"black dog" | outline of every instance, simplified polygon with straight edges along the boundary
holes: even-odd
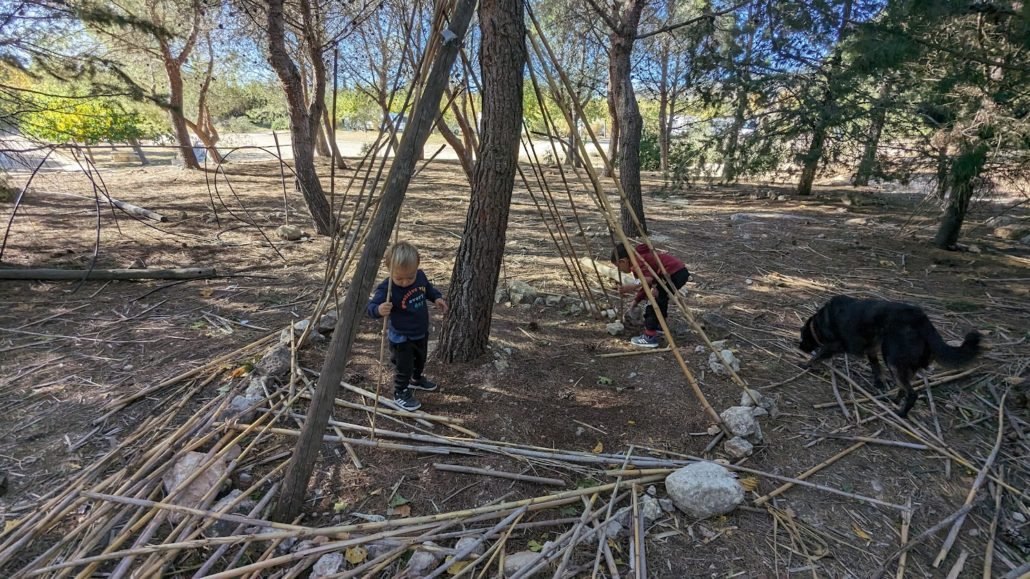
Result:
[[[975,331],[967,333],[961,346],[955,347],[946,344],[920,307],[902,303],[877,300],[862,300],[843,295],[834,297],[810,318],[806,322],[802,328],[800,350],[815,353],[806,366],[840,353],[866,356],[872,368],[874,385],[880,390],[885,390],[878,353],[882,355],[900,389],[898,403],[904,395],[904,403],[897,415],[905,417],[918,398],[909,381],[917,371],[927,367],[933,359],[947,366],[959,366],[967,363],[978,354],[981,335]]]

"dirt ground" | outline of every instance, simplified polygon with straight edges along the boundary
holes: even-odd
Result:
[[[329,247],[327,239],[276,240],[273,231],[286,221],[311,231],[301,197],[290,188],[284,193],[277,163],[230,164],[227,177],[164,167],[106,170],[101,177],[113,195],[168,216],[168,223],[134,221],[94,204],[91,186],[80,174],[43,174],[14,217],[1,259],[5,267],[85,268],[96,254],[96,268],[121,268],[141,259],[149,269],[210,266],[225,276],[185,282],[0,282],[0,466],[7,483],[0,504],[4,522],[22,518],[46,495],[122,440],[146,417],[163,411],[160,391],[95,424],[109,403],[209,361],[309,315],[322,290]],[[666,194],[656,174],[644,184],[654,245],[681,258],[692,272],[687,303],[713,339],[725,339],[741,362],[740,376],[752,386],[778,398],[780,417],[761,419],[766,441],[741,465],[792,478],[856,443],[818,435],[832,432],[912,443],[902,431],[877,419],[858,425],[837,407],[826,368],[802,374],[796,342],[801,323],[835,293],[913,302],[925,308],[941,334],[953,341],[974,327],[984,333],[989,346],[968,374],[934,388],[935,413],[924,396],[913,411],[914,421],[940,433],[943,440],[978,468],[990,454],[998,431],[996,396],[1027,371],[1030,359],[1030,247],[994,237],[984,221],[1004,210],[1005,202],[977,203],[963,232],[966,251],[944,252],[929,246],[938,214],[919,195],[822,187],[810,198],[795,198],[786,186],[697,186]],[[497,304],[494,311],[491,355],[471,364],[430,363],[429,374],[443,390],[422,395],[425,411],[459,418],[487,439],[561,449],[647,452],[656,456],[701,455],[712,439],[707,418],[670,353],[607,358],[601,354],[631,351],[628,336],[610,337],[603,321],[558,306]],[[773,501],[806,531],[797,545],[766,510],[748,507],[714,520],[694,521],[681,514],[664,516],[648,531],[650,577],[870,576],[900,544],[901,512],[797,486]],[[342,500],[361,513],[384,513],[396,493],[410,500],[411,514],[429,514],[544,494],[540,486],[436,471],[437,458],[359,447],[363,470],[356,469],[338,446],[327,444],[312,480],[304,525],[332,524],[346,519],[333,509]],[[913,508],[910,539],[960,508],[977,472],[924,450],[869,443],[811,477],[816,484]],[[434,161],[414,179],[401,214],[400,235],[423,248],[423,270],[446,290],[468,205],[468,188],[457,164]],[[575,291],[535,204],[523,186],[516,186],[501,283],[523,280],[543,292],[573,296]],[[949,557],[939,569],[931,566],[943,539],[942,532],[910,551],[909,576],[942,577],[965,552],[964,577],[980,576],[996,507],[986,484]],[[994,549],[994,575],[1001,575],[1030,556],[1027,502],[1005,491]],[[1008,413],[997,463],[1015,489],[1028,488],[1028,413],[1025,399]],[[740,387],[711,370],[699,336],[683,329],[677,344],[712,406],[719,411],[740,402]],[[346,377],[371,390],[379,379],[380,325],[365,321]],[[610,247],[603,221],[582,188],[574,196],[584,225],[575,249],[605,261]],[[601,472],[536,469],[535,475],[562,478],[574,486],[605,478]],[[474,456],[447,461],[519,472],[527,467],[507,458]],[[835,364],[868,388],[866,362],[838,359]],[[317,371],[325,358],[325,343],[302,350],[301,365]],[[544,543],[562,529],[521,531],[512,541]],[[760,477],[749,500],[774,490],[780,482]],[[336,419],[363,423],[364,413],[336,408]],[[16,569],[46,545],[33,545],[7,569]],[[200,391],[197,405],[218,395],[218,381]],[[576,231],[566,199],[559,206],[566,228]],[[866,411],[849,403],[857,394],[840,384],[851,413]],[[278,450],[290,450],[294,439],[281,436]],[[682,313],[673,308],[674,325],[684,329]],[[349,212],[358,195],[350,193],[342,203]],[[337,182],[341,190],[353,174],[344,171]],[[811,562],[801,552],[820,554]]]

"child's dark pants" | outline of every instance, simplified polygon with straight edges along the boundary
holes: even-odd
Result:
[[[395,380],[395,394],[401,394],[407,389],[412,381],[417,383],[421,381],[426,362],[428,341],[428,336],[418,340],[410,340],[396,344],[391,342],[391,360],[396,369]]]
[[[668,310],[669,296],[664,287],[659,284],[655,284],[652,288],[657,303],[661,311],[663,318],[668,318]],[[646,307],[644,316],[645,328],[650,334],[662,330],[652,304],[648,303]],[[689,271],[685,268],[671,274],[671,279],[665,279],[666,285],[674,289],[673,291],[680,289],[689,279]]]

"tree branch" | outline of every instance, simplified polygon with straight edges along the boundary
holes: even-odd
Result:
[[[683,27],[691,25],[706,19],[710,19],[730,13],[735,11],[750,4],[753,0],[746,0],[726,9],[714,12],[708,12],[702,15],[674,24],[663,27],[646,33],[636,35],[637,40],[643,39],[663,33],[673,31]]]

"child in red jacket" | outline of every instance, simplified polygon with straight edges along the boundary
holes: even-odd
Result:
[[[634,249],[640,272],[635,271],[625,245],[619,244],[614,247],[611,256],[611,262],[623,273],[630,273],[650,286],[663,317],[667,319],[669,296],[666,290],[676,291],[689,280],[689,272],[682,261],[666,253],[654,252],[645,244],[639,244]],[[658,347],[661,327],[653,307],[649,302],[645,310],[645,329],[643,334],[631,339],[631,344],[639,347],[654,348]],[[636,293],[633,305],[645,300],[646,296],[641,283],[619,285],[619,294]],[[655,280],[660,276],[664,283],[660,284]]]

